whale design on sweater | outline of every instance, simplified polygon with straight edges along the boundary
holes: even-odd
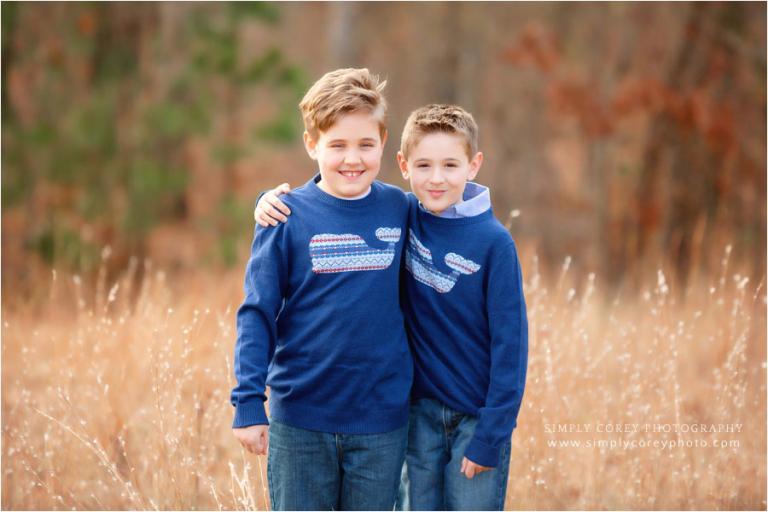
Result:
[[[443,273],[435,266],[432,257],[431,251],[422,244],[412,231],[409,231],[409,243],[406,248],[405,262],[406,268],[417,281],[433,288],[440,293],[447,293],[452,290],[460,275],[471,275],[480,269],[481,265],[452,252],[445,255],[444,260],[446,265],[453,270],[450,274]]]
[[[395,254],[395,244],[400,240],[401,232],[400,228],[379,227],[375,232],[376,239],[389,243],[386,249],[378,249],[370,247],[361,236],[353,234],[317,234],[310,239],[309,250],[313,273],[335,273],[357,271],[382,270],[387,268],[392,264]]]

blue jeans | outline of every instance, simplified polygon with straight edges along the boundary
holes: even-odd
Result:
[[[272,510],[392,510],[395,504],[401,471],[404,461],[407,438],[407,426],[385,434],[337,434],[312,431],[290,426],[272,419],[269,428],[269,445],[267,470]]]
[[[503,510],[506,492],[511,448],[511,439],[500,448],[499,465],[494,469],[475,475],[473,479],[468,479],[460,470],[465,451],[473,436],[477,422],[475,417],[453,410],[435,400],[421,398],[410,406],[408,447],[406,457],[406,465],[403,469],[397,508],[403,510]]]

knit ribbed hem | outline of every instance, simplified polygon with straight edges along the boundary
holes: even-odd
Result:
[[[480,442],[474,437],[470,442],[465,452],[465,457],[473,462],[482,466],[494,468],[498,465],[501,447],[496,447]]]
[[[291,426],[319,432],[346,434],[377,434],[390,432],[403,427],[407,424],[408,416],[408,405],[405,401],[403,406],[395,409],[367,409],[363,411],[346,408],[340,410],[295,403],[272,396],[269,401],[271,418],[278,420]]]
[[[248,426],[269,424],[265,411],[264,404],[262,401],[243,403],[236,405],[235,415],[232,428],[243,428]]]
[[[419,217],[424,223],[436,226],[453,226],[470,225],[485,222],[494,218],[492,209],[489,209],[484,212],[474,216],[470,217],[452,218],[438,217],[428,212],[423,211],[419,211]]]
[[[318,184],[321,178],[319,172],[304,185],[311,191],[312,195],[320,201],[330,205],[345,208],[360,208],[369,206],[376,203],[378,199],[380,183],[375,180],[372,182],[370,192],[365,197],[358,199],[346,199],[338,198],[330,194],[319,188]]]

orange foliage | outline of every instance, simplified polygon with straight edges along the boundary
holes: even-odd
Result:
[[[85,11],[81,13],[77,21],[78,30],[82,35],[89,36],[94,36],[96,29],[96,20],[92,12]]]
[[[547,81],[547,94],[552,112],[559,115],[576,119],[584,133],[590,138],[608,137],[616,133],[622,121],[637,113],[657,114],[665,115],[676,123],[680,129],[693,131],[703,136],[712,149],[726,153],[733,149],[737,139],[733,108],[728,98],[718,99],[712,94],[711,85],[724,74],[729,66],[726,56],[722,51],[714,52],[710,58],[706,82],[692,89],[680,88],[667,84],[652,76],[628,76],[621,78],[617,86],[607,94],[603,94],[595,81],[590,79],[578,79],[566,73],[558,52],[554,33],[540,26],[529,25],[502,54],[504,61],[518,67],[530,67],[540,72]]]

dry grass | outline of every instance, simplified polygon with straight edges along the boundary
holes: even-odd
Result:
[[[527,390],[514,439],[507,509],[766,509],[765,286],[723,267],[721,276],[699,279],[683,292],[669,288],[662,272],[645,288],[610,298],[600,287],[598,276],[574,284],[564,264],[563,272],[546,285],[532,258],[524,259],[530,326],[530,354]],[[114,283],[107,283],[103,273],[92,287],[73,277],[54,276],[39,299],[22,302],[5,293],[2,326],[2,509],[263,509],[267,506],[266,459],[244,454],[230,432],[232,410],[229,401],[235,310],[241,298],[241,273],[173,279],[149,267],[139,287],[132,286],[135,266]],[[547,433],[552,424],[598,424],[743,424],[741,434],[639,433],[631,434]],[[737,447],[635,448],[552,447],[549,441],[598,439],[620,440],[734,440]]]

